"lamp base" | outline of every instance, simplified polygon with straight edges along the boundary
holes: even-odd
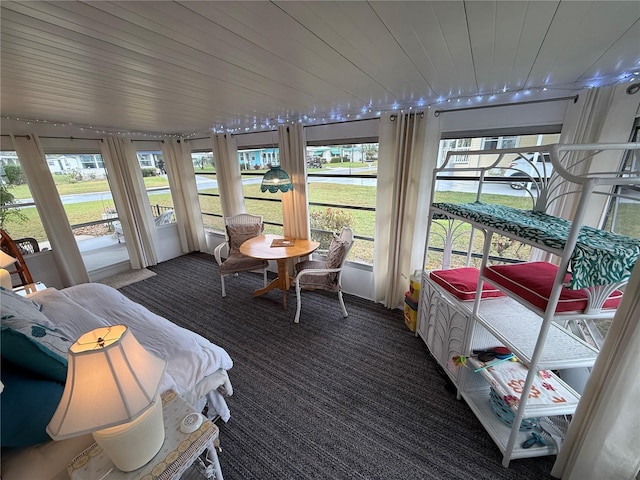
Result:
[[[118,469],[127,472],[135,470],[147,464],[157,453],[163,445],[165,436],[163,417],[162,401],[158,395],[154,401],[154,405],[136,419],[128,423],[93,432],[93,437],[97,444],[101,446],[106,455],[110,458]]]
[[[12,290],[12,281],[11,276],[8,271],[3,268],[0,268],[0,286],[1,286],[7,290]]]

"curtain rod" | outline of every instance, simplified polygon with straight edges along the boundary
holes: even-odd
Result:
[[[359,122],[373,120],[380,118],[375,116],[374,117],[357,119],[342,121],[329,122],[320,124],[304,125],[304,129],[313,127],[324,126],[339,124]],[[264,130],[247,132],[233,133],[229,135],[235,136],[246,135],[250,134],[263,133],[269,133],[276,132],[277,128],[272,130]],[[207,139],[211,137],[198,137],[196,138],[190,138],[184,139],[190,141],[195,140]]]
[[[58,139],[81,140],[90,140],[103,141],[103,138],[82,137],[64,136],[39,136],[39,138],[50,139]],[[131,142],[159,142],[164,143],[164,139],[149,140],[141,139],[132,139]],[[25,135],[13,135],[16,137],[31,139],[31,136],[27,134]],[[9,137],[12,135],[4,134],[0,135],[0,136],[5,137]]]
[[[515,106],[531,104],[571,100],[575,103],[580,99],[578,93],[574,96],[560,97],[556,98],[525,101],[510,103],[503,104],[485,105],[480,105],[468,107],[464,107],[455,109],[443,110],[434,110],[434,116],[437,117],[442,113],[464,111],[480,109],[500,107],[507,106]]]
[[[39,138],[52,139],[58,139],[81,140],[98,140],[102,141],[102,139],[100,138],[81,137],[65,136],[39,136]],[[13,135],[15,137],[25,138],[30,139],[32,135],[26,134],[24,135]],[[0,135],[3,137],[10,137],[11,135],[5,134]]]

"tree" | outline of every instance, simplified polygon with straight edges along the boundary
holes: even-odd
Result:
[[[10,218],[19,221],[25,221],[29,219],[21,212],[21,209],[13,206],[20,203],[15,200],[15,196],[8,190],[6,183],[0,183],[0,228],[5,229],[5,224]]]
[[[376,144],[362,144],[361,148],[364,156],[365,160],[372,160],[377,159],[378,155],[378,145]]]

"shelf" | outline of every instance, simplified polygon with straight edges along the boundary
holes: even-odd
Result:
[[[512,429],[501,422],[491,409],[489,402],[489,389],[478,389],[463,391],[460,393],[504,456],[506,452],[508,440]],[[542,446],[537,444],[527,449],[522,448],[521,444],[525,441],[531,438],[531,432],[524,432],[518,431],[514,448],[510,456],[506,456],[503,460],[503,465],[507,466],[509,461],[512,459],[536,457],[557,454],[557,449],[555,444]]]
[[[477,321],[516,355],[525,365],[529,366],[538,338],[542,323],[542,318],[516,301],[508,297],[503,297],[481,302]],[[537,369],[549,370],[593,366],[598,354],[598,350],[555,322],[551,322]]]
[[[525,407],[524,418],[558,415],[568,415],[574,413],[580,398],[579,394],[553,373],[545,370],[549,374],[549,378],[544,380],[536,378],[534,384],[540,393],[539,399],[529,398]],[[481,375],[500,394],[508,394],[520,397],[513,390],[503,386],[505,379],[525,379],[529,370],[519,362],[504,362],[477,372],[472,372],[477,368],[481,367],[485,364],[473,358],[469,358],[470,375]],[[551,400],[551,394],[541,385],[544,381],[554,386],[557,398],[562,398],[561,402]],[[514,366],[518,369],[516,373],[512,374],[506,370],[513,370]],[[510,409],[515,413],[518,407],[514,406]],[[543,399],[550,400],[546,403]]]
[[[511,350],[525,365],[529,366],[538,337],[542,323],[541,317],[510,297],[501,297],[481,300],[478,322],[494,337]],[[556,323],[552,323],[548,333],[538,369],[558,369],[584,367],[589,367],[593,365],[598,353],[597,349]],[[434,290],[457,311],[471,319],[473,302],[463,302],[457,299],[439,285],[429,279],[428,272],[424,272],[424,281],[428,282],[430,288]],[[486,345],[478,345],[474,342],[473,348],[480,348],[495,346],[494,338],[489,338]]]

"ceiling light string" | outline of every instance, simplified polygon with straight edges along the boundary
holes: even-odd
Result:
[[[306,125],[323,125],[358,120],[378,118],[383,111],[402,111],[416,109],[430,109],[437,106],[447,106],[453,108],[487,104],[492,105],[494,101],[521,101],[528,97],[546,94],[543,92],[574,92],[578,89],[603,87],[626,82],[637,82],[640,78],[640,71],[626,72],[611,77],[603,78],[594,78],[584,82],[579,86],[542,86],[510,90],[505,87],[494,91],[468,95],[453,95],[446,97],[440,97],[429,103],[423,98],[410,102],[375,105],[372,101],[354,111],[341,112],[339,108],[326,113],[318,113],[316,108],[311,115],[271,115],[261,120],[254,116],[246,120],[242,126],[237,119],[234,126],[219,124],[209,129],[206,133],[226,133],[231,134],[270,131],[280,125],[292,125],[300,123]],[[205,133],[200,131],[166,134],[118,129],[50,120],[36,119],[7,115],[1,115],[8,120],[38,124],[45,124],[55,127],[72,127],[83,131],[87,130],[101,135],[114,135],[153,139],[180,138],[189,139]]]
[[[81,131],[90,131],[99,134],[108,135],[131,136],[159,139],[170,138],[189,138],[196,135],[196,132],[185,134],[165,134],[137,131],[133,131],[121,129],[109,129],[106,127],[95,127],[91,125],[79,124],[68,122],[55,121],[49,120],[28,118],[8,115],[2,115],[2,117],[8,120],[23,122],[28,125],[32,124],[44,124],[55,127],[70,127],[79,129]]]
[[[375,105],[371,102],[357,111],[353,111],[342,113],[335,111],[328,113],[312,116],[293,116],[278,117],[278,124],[288,124],[303,123],[307,125],[321,125],[358,119],[377,118],[384,111],[401,111],[415,109],[430,109],[437,106],[466,107],[485,104],[492,105],[494,101],[503,101],[520,102],[525,103],[525,99],[549,92],[574,92],[579,89],[604,87],[628,81],[634,82],[640,78],[640,71],[625,72],[612,78],[594,78],[579,86],[542,86],[514,89],[503,88],[493,91],[469,95],[463,95],[444,97],[440,97],[431,103],[427,103],[423,98],[411,104],[407,101],[403,106],[396,102],[390,105]],[[257,122],[254,117],[250,124],[243,126],[227,127],[220,125],[211,129],[215,133],[247,133],[253,131],[270,130],[270,124],[274,119],[270,117],[261,122]]]

